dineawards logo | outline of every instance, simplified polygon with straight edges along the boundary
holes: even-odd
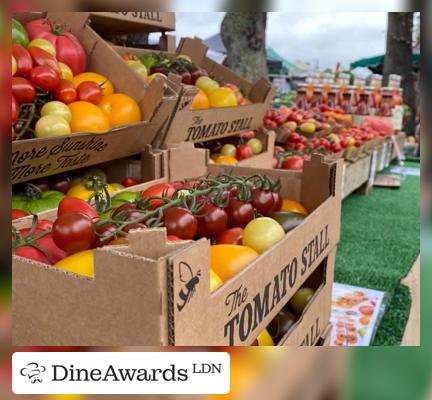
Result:
[[[194,352],[130,352],[60,353],[51,352],[47,353],[15,353],[12,358],[12,388],[15,394],[227,394],[230,389],[230,358],[228,353]]]

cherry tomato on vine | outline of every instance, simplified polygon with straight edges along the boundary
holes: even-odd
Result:
[[[123,232],[128,233],[132,230],[135,230],[142,229],[146,228],[146,225],[142,223],[134,223],[127,225],[124,229],[123,227]]]
[[[240,145],[242,146],[238,146],[236,152],[236,159],[238,160],[242,160],[253,157],[254,155],[252,148],[248,145]]]
[[[60,79],[60,82],[55,92],[55,99],[66,104],[74,103],[77,99],[77,92],[72,82],[68,80],[64,79]]]
[[[274,202],[274,206],[272,212],[280,211],[282,207],[283,203],[283,199],[279,192],[272,192],[272,194]]]
[[[229,204],[225,210],[228,216],[228,227],[237,227],[244,228],[255,216],[254,212],[254,208],[252,204],[239,200],[235,198],[232,198],[229,203]]]
[[[31,215],[27,212],[22,210],[16,209],[12,209],[12,220],[13,220],[25,217],[29,215]]]
[[[47,92],[54,92],[58,88],[60,81],[60,77],[58,73],[54,69],[47,65],[41,65],[33,68],[30,75],[30,80],[33,85]]]
[[[115,224],[111,223],[104,223],[104,224],[97,228],[96,227],[96,232],[95,239],[92,245],[92,248],[102,247],[107,244],[113,240],[114,240],[118,237],[113,233],[116,232],[117,227]]]
[[[95,82],[91,81],[86,81],[79,84],[76,89],[79,101],[84,101],[92,103],[96,105],[100,104],[103,98],[101,86]]]
[[[60,216],[64,214],[73,212],[77,213],[81,213],[85,215],[94,220],[100,219],[99,218],[98,214],[94,207],[93,207],[88,203],[84,200],[72,197],[64,197],[60,202],[58,206],[57,215]]]
[[[12,110],[11,114],[12,124],[15,124],[16,120],[17,121],[19,114],[19,106],[17,101],[13,95],[12,94],[12,99],[11,104]]]
[[[12,94],[15,98],[18,103],[19,104],[32,103],[36,96],[36,91],[33,85],[25,78],[13,76],[12,79]]]
[[[225,244],[238,245],[242,245],[243,229],[238,227],[236,228],[232,228],[225,231],[220,234],[216,239],[216,244]]]
[[[91,218],[84,214],[77,212],[69,212],[67,213],[61,214],[53,224],[52,233],[53,239],[57,246],[69,254],[73,254],[90,249],[95,239],[95,232],[94,225]]]
[[[125,188],[137,185],[140,183],[140,180],[137,179],[132,177],[126,177],[121,183]]]
[[[228,217],[226,212],[223,208],[218,207],[211,203],[207,203],[201,208],[197,217],[198,223],[198,236],[201,237],[212,238],[217,236],[226,230],[228,222]]]
[[[274,206],[274,199],[271,191],[255,188],[251,190],[252,194],[251,200],[252,204],[255,208],[261,215],[266,216],[270,214],[273,210]]]
[[[128,203],[123,204],[115,209],[112,214],[112,218],[119,220],[126,221],[131,221],[140,218],[143,214],[138,211],[136,211],[140,208],[135,204],[127,202]]]
[[[171,199],[175,191],[174,185],[167,183],[161,183],[152,186],[146,189],[142,194],[142,198],[159,197],[165,197]],[[155,199],[150,200],[150,205],[149,209],[156,209],[164,204],[163,200]]]
[[[197,219],[190,211],[181,207],[172,207],[164,210],[163,217],[164,226],[166,227],[168,235],[174,235],[182,239],[186,240],[190,240],[194,239],[197,233],[198,226]]]

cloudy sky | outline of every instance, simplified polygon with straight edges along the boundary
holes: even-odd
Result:
[[[385,50],[386,24],[386,12],[355,12],[333,13],[305,13],[271,12],[268,19],[267,44],[274,49],[289,61],[294,62],[298,60],[315,63],[319,62],[320,69],[334,68],[338,61],[348,67],[349,63],[360,58],[383,54]],[[177,17],[177,28],[176,35],[181,36],[197,36],[204,39],[218,32],[224,13],[206,13],[196,12],[190,13],[178,12]]]

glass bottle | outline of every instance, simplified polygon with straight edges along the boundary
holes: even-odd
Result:
[[[356,114],[366,116],[364,115],[369,115],[369,94],[365,92],[363,92],[358,96],[360,96],[359,103],[358,101],[357,107]]]

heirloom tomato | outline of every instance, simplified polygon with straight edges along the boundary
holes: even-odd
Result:
[[[105,114],[108,118],[112,127],[126,125],[136,123],[141,121],[141,111],[136,101],[130,97],[124,94],[117,93],[111,95],[105,96],[101,102],[100,101],[99,107]]]
[[[43,192],[39,190],[35,190],[32,192],[28,191],[25,193],[16,193],[12,195],[12,209],[17,209],[22,210],[28,212],[32,214],[37,214],[47,210],[54,209],[59,205],[60,201],[64,198],[64,194],[56,191],[47,191]]]
[[[50,115],[58,116],[63,118],[69,123],[71,122],[72,116],[69,107],[63,103],[59,101],[52,101],[47,103],[42,107],[41,112],[41,116]]]
[[[50,67],[46,65],[40,65],[33,68],[30,75],[30,82],[36,87],[41,89],[46,92],[54,92],[58,88],[60,81],[60,77],[56,71]]]
[[[104,133],[108,131],[111,126],[108,118],[101,109],[92,103],[81,101],[77,101],[68,105],[72,113],[71,128],[72,133],[83,132]]]
[[[142,198],[147,199],[151,197],[165,197],[171,199],[175,191],[174,185],[167,183],[161,183],[152,186],[143,191]],[[150,209],[154,209],[159,207],[165,204],[163,200],[156,199],[152,199],[150,202]]]
[[[61,62],[58,62],[59,65],[61,73],[61,78],[67,80],[71,82],[73,81],[73,73],[70,67],[67,65]]]
[[[228,229],[217,236],[216,240],[216,244],[227,244],[238,245],[242,245],[243,228],[238,228],[234,228]]]
[[[285,231],[279,223],[271,218],[265,217],[260,217],[250,222],[245,228],[243,234],[243,243],[244,245],[253,249],[259,253],[263,253],[275,244],[282,240],[285,236]]]
[[[53,45],[52,43],[45,39],[33,39],[29,44],[27,48],[36,47],[40,48],[45,51],[52,55],[54,57],[56,57],[56,50]]]
[[[94,278],[94,254],[93,250],[87,250],[77,253],[63,259],[55,264],[56,267],[72,273],[90,278]]]
[[[184,240],[192,240],[196,236],[198,227],[197,218],[188,210],[181,207],[171,207],[163,211],[163,223],[167,230],[167,235],[174,235]]]
[[[111,82],[104,76],[97,73],[91,72],[85,72],[78,75],[74,76],[73,81],[74,85],[76,88],[82,83],[88,81],[96,82],[101,87],[103,96],[107,96],[114,93],[114,88]]]
[[[28,51],[32,58],[34,67],[39,66],[47,66],[52,68],[57,74],[60,79],[61,71],[58,62],[55,57],[54,57],[43,49],[37,47],[33,47],[28,49]]]
[[[228,223],[228,218],[227,214],[225,210],[212,204],[213,203],[208,202],[201,208],[197,216],[198,224],[198,237],[214,238],[220,234],[225,231]]]
[[[35,127],[35,131],[36,137],[40,138],[69,135],[71,133],[71,129],[69,123],[62,117],[54,115],[45,115],[38,120]]]
[[[29,42],[29,38],[26,30],[21,23],[17,20],[13,18],[12,19],[11,25],[12,31],[12,43],[15,44],[19,44],[24,47],[27,47]]]

